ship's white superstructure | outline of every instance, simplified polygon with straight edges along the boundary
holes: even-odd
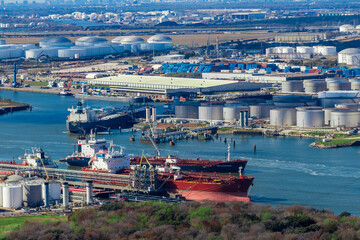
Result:
[[[42,166],[49,167],[56,167],[56,165],[51,161],[50,157],[45,155],[44,151],[40,148],[32,148],[31,151],[25,151],[25,153],[23,157],[19,157],[19,159],[23,161],[23,165],[37,167],[44,167]]]
[[[99,152],[91,159],[89,163],[91,166],[91,170],[96,171],[102,171],[112,173],[116,173],[121,171],[130,167],[130,157],[122,153],[122,149],[121,151],[116,151],[113,145],[109,151],[106,147],[104,147],[98,151]]]

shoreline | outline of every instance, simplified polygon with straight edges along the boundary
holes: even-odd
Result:
[[[31,88],[20,88],[4,87],[0,87],[0,91],[6,91],[23,92],[38,93],[53,94],[58,95],[60,91],[55,91],[51,89],[49,91],[49,89]]]

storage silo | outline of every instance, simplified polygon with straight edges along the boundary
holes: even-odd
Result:
[[[49,201],[52,202],[59,200],[60,200],[61,194],[61,187],[59,182],[49,182]],[[43,182],[42,187],[42,198],[44,201],[45,197],[45,186]]]
[[[329,126],[331,125],[331,112],[335,110],[339,110],[336,108],[325,108],[324,110],[323,108],[324,114],[324,125]]]
[[[338,109],[340,110],[335,110],[331,112],[331,127],[344,127],[349,128],[358,127],[360,122],[360,112],[356,111],[343,109]]]
[[[297,126],[300,127],[323,127],[324,125],[324,111],[320,108],[312,108],[305,107],[303,108],[297,108],[296,117]]]
[[[199,106],[199,120],[203,120],[208,121],[217,120],[222,121],[223,119],[223,105],[201,105],[203,106]]]
[[[314,53],[322,56],[335,56],[337,53],[336,47],[332,46],[314,46]]]
[[[290,47],[282,47],[282,53],[289,54],[290,53],[294,53],[295,52],[294,48]]]
[[[5,208],[9,208],[18,209],[22,207],[22,187],[19,183],[19,185],[15,184],[14,185],[10,184],[5,184],[3,187],[3,207]]]
[[[199,117],[199,104],[195,103],[183,103],[185,104],[175,105],[175,116],[176,118],[185,119],[198,119]]]
[[[312,94],[316,94],[321,91],[325,91],[327,88],[326,82],[321,80],[304,80],[304,84],[303,82],[305,93]]]
[[[224,107],[223,108],[223,117],[224,121],[228,122],[237,121],[240,119],[240,113],[243,112],[248,112],[249,110],[250,109],[246,106],[226,106]]]
[[[274,50],[273,48],[266,48],[266,56],[270,56],[268,55],[273,54]]]
[[[270,110],[275,108],[275,106],[274,104],[260,103],[261,104],[251,105],[249,106],[250,110],[250,114],[249,115],[250,117],[254,117],[258,119],[270,118]]]
[[[33,181],[29,182],[26,182],[23,186],[23,192],[22,190],[23,196],[23,201],[25,206],[32,207],[36,207],[41,205],[42,203],[42,182],[38,181]]]
[[[335,104],[335,108],[340,109],[338,108],[342,109],[343,108],[353,110],[358,111],[359,107],[359,103],[341,103],[339,104]]]
[[[146,41],[153,46],[154,50],[161,50],[172,49],[173,47],[173,39],[168,36],[160,34],[158,34],[151,37]]]
[[[360,80],[353,80],[355,81],[351,81],[351,90],[360,90]]]
[[[296,124],[296,109],[271,109],[270,112],[270,125],[279,126],[295,126]]]
[[[327,87],[329,91],[333,91],[346,90],[350,90],[351,88],[351,83],[346,80],[330,80],[332,81],[327,81]]]
[[[304,46],[297,46],[296,48],[296,52],[299,53],[306,53],[311,54],[315,51],[314,50],[312,47]]]
[[[283,82],[282,83],[282,91],[283,93],[300,92],[304,92],[303,81],[285,81]]]

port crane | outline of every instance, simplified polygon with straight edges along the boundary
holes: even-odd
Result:
[[[12,83],[11,86],[11,87],[15,88],[19,87],[20,84],[16,81],[17,77],[18,68],[21,62],[21,58],[19,58],[18,64],[16,63],[14,63],[13,72],[13,78],[14,78]]]
[[[64,90],[66,91],[70,91],[71,85],[74,77],[77,71],[78,65],[79,65],[79,61],[77,61],[75,68],[72,74],[68,80],[65,86],[64,85]]]

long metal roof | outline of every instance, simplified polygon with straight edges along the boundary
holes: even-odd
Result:
[[[201,88],[214,87],[236,83],[239,81],[225,80],[213,80],[190,78],[183,78],[169,77],[153,76],[131,75],[117,75],[119,76],[114,76],[96,79],[97,82],[104,82],[113,83],[114,85],[133,84],[137,84],[138,86],[143,85],[152,85],[153,88],[156,88],[156,86],[172,86],[171,88],[177,89],[178,88]]]

